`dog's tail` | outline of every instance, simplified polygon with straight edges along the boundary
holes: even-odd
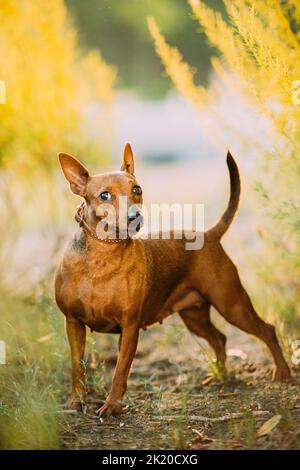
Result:
[[[238,208],[239,201],[240,197],[241,187],[239,172],[238,167],[229,150],[228,149],[227,158],[227,164],[229,172],[230,178],[230,197],[227,208],[220,219],[215,226],[205,232],[205,239],[208,241],[219,240],[224,234],[228,229],[231,223]]]

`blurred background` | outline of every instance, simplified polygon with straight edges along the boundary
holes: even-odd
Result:
[[[92,171],[99,172],[119,168],[124,144],[130,142],[136,156],[136,174],[142,185],[146,202],[197,202],[205,204],[205,223],[207,227],[219,218],[227,202],[229,186],[225,153],[230,148],[240,167],[243,187],[242,200],[239,213],[223,243],[238,267],[242,278],[262,316],[276,323],[288,355],[299,321],[300,214],[299,210],[299,106],[293,98],[300,75],[299,46],[300,7],[296,0],[284,1],[208,0],[201,2],[194,0],[85,0],[54,0],[50,2],[2,0],[0,10],[4,19],[0,32],[0,80],[6,84],[6,102],[0,105],[1,264],[0,335],[7,343],[7,356],[14,368],[0,367],[0,387],[2,395],[8,397],[0,415],[5,421],[6,433],[1,434],[4,447],[59,446],[58,434],[45,432],[46,419],[38,411],[46,399],[56,409],[61,400],[62,366],[68,353],[64,338],[63,321],[53,302],[53,273],[64,246],[75,229],[74,214],[79,201],[69,190],[58,166],[57,153],[61,151],[73,154]],[[107,338],[100,346],[110,348],[113,340]],[[24,389],[18,406],[16,410],[15,399]],[[96,349],[96,340],[90,339],[90,347]],[[20,408],[26,418],[19,423]],[[27,429],[33,427],[31,442]],[[60,425],[53,417],[53,429]]]
[[[67,229],[75,229],[72,220],[76,199],[70,195],[58,168],[57,153],[62,150],[71,153],[96,172],[119,167],[125,142],[131,142],[137,161],[137,174],[144,188],[146,202],[200,202],[206,205],[205,217],[207,227],[219,217],[227,201],[229,183],[225,161],[227,148],[231,149],[247,176],[242,182],[252,187],[255,160],[259,155],[256,147],[268,147],[268,141],[265,137],[269,122],[253,110],[234,84],[227,85],[213,69],[210,59],[220,56],[220,51],[209,42],[186,0],[156,2],[148,0],[122,2],[106,0],[90,0],[84,3],[76,0],[56,2],[42,10],[38,2],[35,7],[32,1],[22,7],[10,1],[5,28],[2,33],[3,63],[2,68],[7,90],[6,105],[2,106],[1,155],[2,167],[6,175],[14,173],[14,184],[24,182],[47,194],[21,196],[30,198],[30,204],[22,211],[22,218],[27,220],[14,245],[14,255],[6,274],[12,281],[18,273],[26,272],[26,282],[21,281],[21,290],[27,283],[30,290],[43,277],[51,262],[52,252],[62,240]],[[164,64],[160,61],[146,20],[150,15],[154,15],[169,42],[179,48],[190,68],[188,75],[174,85]],[[247,242],[256,244],[254,219],[244,222],[242,214],[238,222]],[[207,3],[226,16],[226,10],[222,0]],[[250,199],[246,186],[241,214],[249,209]],[[39,266],[30,266],[30,260],[38,254]],[[52,18],[51,25],[46,25],[42,19],[47,15]],[[55,190],[61,192],[57,206]],[[37,210],[41,202],[49,207]],[[243,248],[236,256],[240,257],[244,252]],[[38,178],[42,178],[43,184],[38,184]],[[45,184],[51,186],[51,195]],[[182,73],[178,63],[178,75]],[[188,84],[191,77],[194,85]]]

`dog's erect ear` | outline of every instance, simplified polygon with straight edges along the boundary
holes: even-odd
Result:
[[[77,160],[73,157],[65,153],[59,153],[59,158],[63,173],[67,180],[69,181],[71,190],[76,194],[81,196],[85,195],[86,186],[89,178],[89,174],[85,167]]]
[[[133,153],[131,147],[129,143],[128,142],[125,146],[124,150],[123,161],[121,168],[121,171],[125,171],[133,175],[134,173],[134,160]]]

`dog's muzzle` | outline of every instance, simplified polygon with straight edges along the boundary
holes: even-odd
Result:
[[[134,211],[129,209],[127,218],[128,222],[130,235],[131,237],[140,230],[143,224],[143,217],[142,213],[138,210],[134,210]],[[135,223],[133,225],[133,222],[137,222]]]

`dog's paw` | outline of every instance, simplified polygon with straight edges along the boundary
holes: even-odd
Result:
[[[79,412],[84,412],[86,407],[85,402],[81,400],[77,397],[75,398],[71,397],[68,403],[68,408]]]
[[[109,399],[104,403],[104,405],[99,408],[96,412],[97,415],[101,416],[105,415],[110,416],[119,416],[122,412],[123,408],[121,403],[118,401],[113,401]]]
[[[273,372],[272,379],[274,381],[282,381],[287,380],[291,378],[291,374],[290,370],[288,366],[284,366],[280,368],[275,368]]]

